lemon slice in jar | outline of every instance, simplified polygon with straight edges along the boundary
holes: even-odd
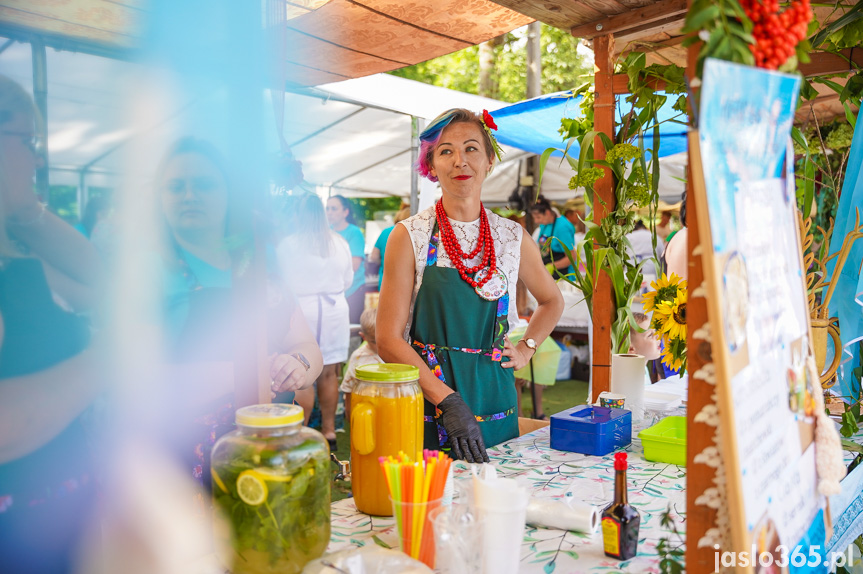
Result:
[[[263,468],[259,468],[248,472],[254,473],[262,480],[270,482],[288,482],[293,480],[294,476],[289,474],[288,475],[279,473],[271,469]]]
[[[216,484],[222,492],[227,493],[229,492],[226,486],[217,473],[215,469],[211,468],[211,476],[214,484]]]
[[[265,501],[268,494],[268,490],[266,484],[255,471],[247,470],[240,473],[236,483],[238,495],[242,501],[251,506],[255,506],[259,505]]]

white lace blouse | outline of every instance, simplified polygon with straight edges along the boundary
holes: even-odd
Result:
[[[494,245],[498,269],[504,273],[508,282],[509,306],[508,322],[511,329],[518,321],[516,302],[516,286],[518,278],[523,229],[519,223],[501,217],[486,209]],[[428,248],[432,231],[435,221],[435,210],[434,205],[401,222],[407,229],[413,246],[415,258],[415,282],[411,300],[410,317],[404,337],[408,340],[416,297],[421,285],[427,260]],[[450,223],[463,251],[468,253],[475,247],[479,232],[480,218],[470,222],[462,222],[450,219]],[[438,251],[438,267],[455,268],[441,241]],[[482,257],[481,253],[466,263],[469,267],[478,264]]]

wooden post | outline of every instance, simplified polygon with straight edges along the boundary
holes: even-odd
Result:
[[[592,394],[590,401],[595,402],[599,393],[610,390],[610,371],[612,348],[611,326],[615,318],[615,306],[611,282],[606,273],[601,271],[598,278],[593,301],[593,345],[592,368]],[[613,140],[614,130],[613,56],[614,48],[614,36],[610,34],[594,38],[593,44],[596,69],[595,78],[594,126],[597,131],[607,134]],[[603,168],[606,175],[596,182],[594,189],[596,197],[594,202],[592,216],[594,222],[598,224],[615,206],[615,199],[613,175],[608,168]],[[604,159],[606,151],[598,136],[594,144],[594,154],[596,159]]]
[[[712,361],[710,340],[694,337],[695,332],[703,331],[708,322],[707,302],[704,296],[695,292],[699,287],[702,294],[704,277],[702,259],[697,250],[699,243],[699,223],[696,213],[696,201],[692,192],[693,172],[693,150],[689,148],[687,172],[688,191],[686,205],[688,240],[687,250],[688,264],[687,343],[689,377],[687,415],[687,435],[686,552],[685,557],[686,571],[692,574],[714,573],[714,549],[712,545],[699,547],[699,543],[711,528],[715,528],[717,521],[717,509],[695,503],[710,488],[715,488],[716,469],[703,463],[695,463],[695,457],[706,449],[714,446],[715,427],[694,420],[704,408],[716,404],[713,396],[714,386],[693,375]],[[702,44],[698,43],[688,48],[687,76],[696,94],[696,59]],[[694,117],[697,103],[690,98],[690,117]]]

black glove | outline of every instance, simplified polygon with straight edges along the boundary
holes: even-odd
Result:
[[[441,411],[441,423],[447,433],[455,459],[463,459],[470,463],[489,462],[481,431],[474,415],[459,393],[455,392],[449,395],[439,403],[438,407]]]

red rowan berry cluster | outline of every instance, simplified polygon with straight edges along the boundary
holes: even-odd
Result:
[[[780,13],[778,0],[741,0],[741,5],[754,24],[753,35],[757,42],[749,47],[755,56],[756,66],[769,69],[777,69],[795,54],[796,45],[806,37],[809,23],[813,16],[809,0],[792,0],[790,6]]]

